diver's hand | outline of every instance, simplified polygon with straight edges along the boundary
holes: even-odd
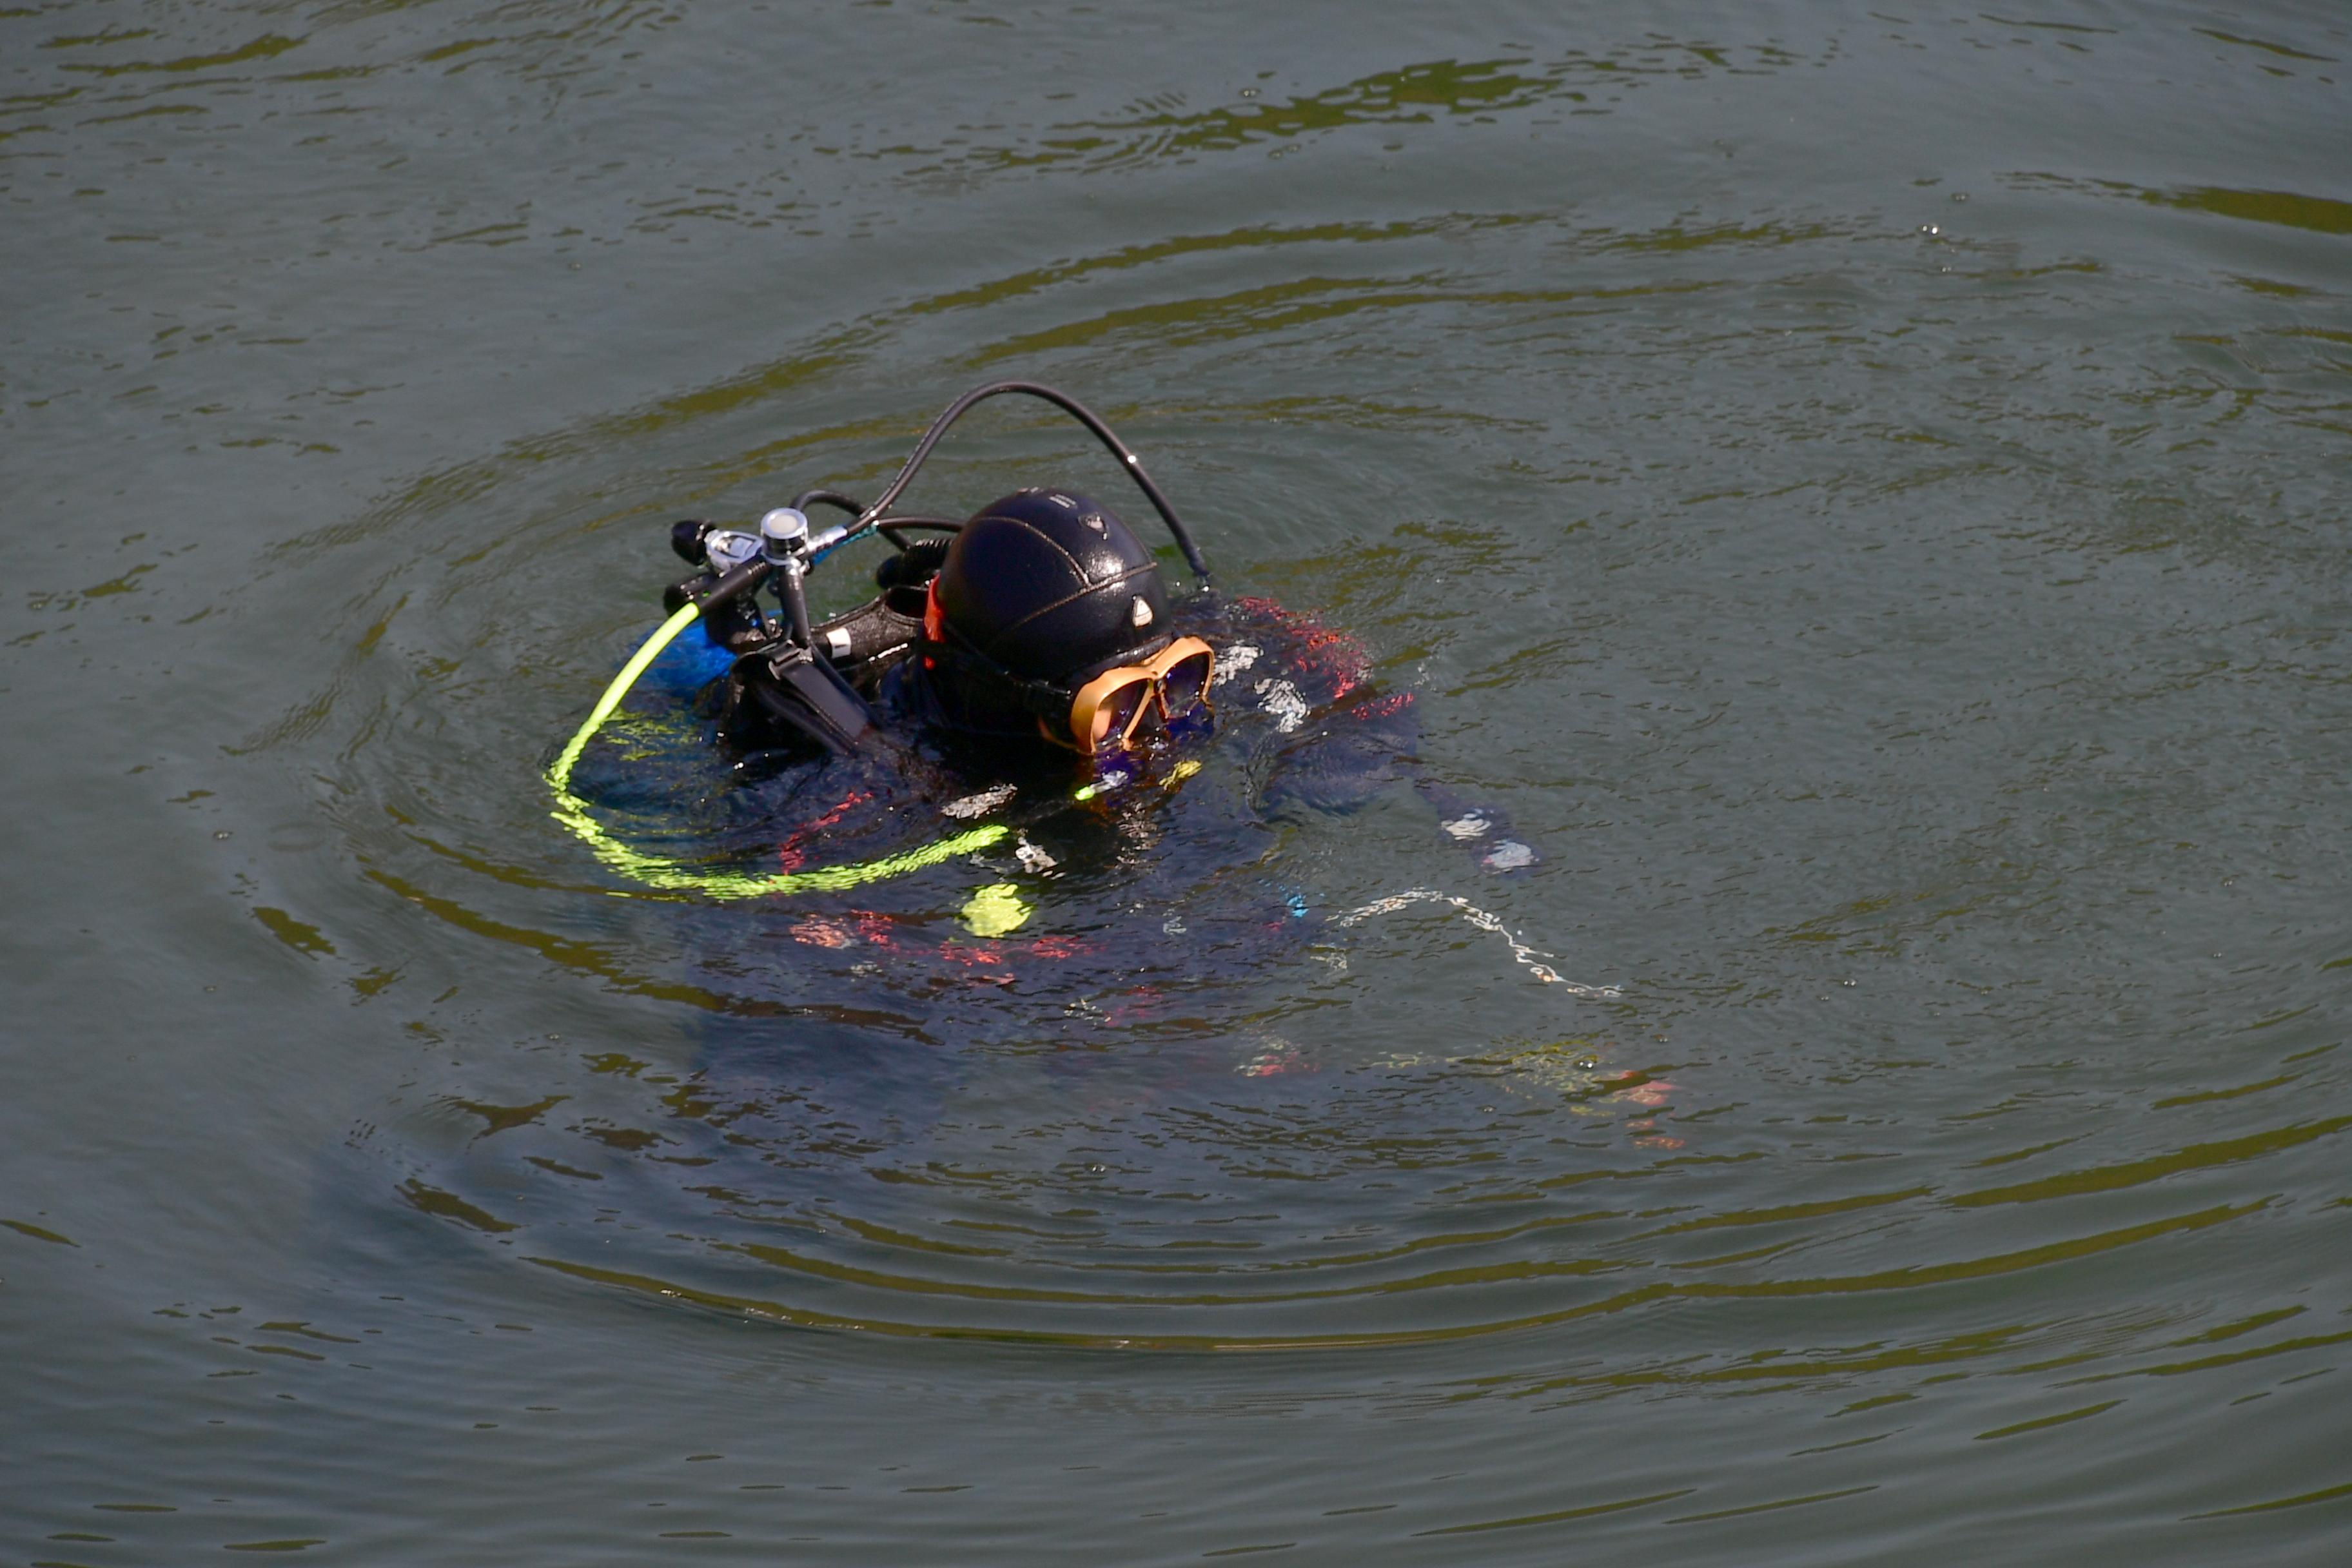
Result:
[[[1541,858],[1530,844],[1510,835],[1507,823],[1489,808],[1475,807],[1442,821],[1441,829],[1451,838],[1472,851],[1484,869],[1496,873],[1518,871],[1540,863]]]
[[[1514,829],[1507,816],[1496,806],[1467,801],[1448,787],[1423,774],[1415,778],[1416,788],[1435,813],[1442,833],[1473,855],[1484,870],[1498,874],[1520,871],[1542,863],[1543,856]]]

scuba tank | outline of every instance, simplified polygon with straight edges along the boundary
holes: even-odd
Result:
[[[910,652],[920,632],[928,584],[945,556],[943,540],[923,540],[885,559],[874,573],[879,593],[874,600],[812,626],[812,645],[855,689],[870,697],[881,676]],[[718,528],[701,520],[684,520],[672,526],[672,549],[702,571],[668,586],[662,596],[666,614],[674,614],[688,603],[701,602],[725,574],[764,553],[757,535]],[[746,595],[708,610],[703,618],[709,641],[738,656],[772,647],[787,630]]]
[[[882,733],[869,699],[882,673],[910,648],[919,624],[920,586],[911,589],[916,609],[907,612],[908,590],[887,588],[878,598],[844,616],[812,625],[803,584],[807,567],[828,544],[810,537],[808,519],[794,506],[767,512],[756,536],[689,519],[672,527],[672,548],[703,572],[665,590],[663,605],[673,616],[688,605],[700,605],[709,640],[736,656],[726,676],[721,740],[735,749],[816,748],[842,756],[870,748]],[[720,593],[721,585],[756,572],[775,588],[783,616],[764,613],[752,592]]]

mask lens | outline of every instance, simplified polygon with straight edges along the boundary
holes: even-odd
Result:
[[[1116,749],[1125,742],[1150,692],[1150,681],[1139,675],[1106,693],[1096,707],[1087,739],[1089,751]]]
[[[1167,713],[1171,717],[1179,717],[1190,712],[1203,701],[1212,665],[1212,655],[1204,649],[1181,659],[1168,670],[1162,680],[1162,693]]]

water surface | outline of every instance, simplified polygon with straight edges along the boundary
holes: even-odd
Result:
[[[123,4],[0,12],[0,678],[8,726],[6,1091],[0,1099],[0,1533],[17,1562],[153,1563],[232,1546],[348,1562],[1171,1562],[1273,1549],[1314,1561],[1809,1563],[1896,1557],[2335,1563],[2352,1548],[2352,1473],[2333,1374],[2352,1335],[2344,881],[2352,223],[2351,29],[2330,5],[2055,5],[2012,14],[1829,6],[1144,6]],[[809,484],[875,487],[954,392],[1009,374],[1061,384],[1110,416],[1190,515],[1226,581],[1349,627],[1423,714],[1426,775],[1507,811],[1543,864],[1490,876],[1401,787],[1352,815],[1251,816],[1247,777],[1209,774],[1139,826],[1134,862],[1042,907],[1035,927],[1154,956],[995,977],[953,917],[986,868],[945,866],[887,895],[929,958],[869,952],[856,896],[752,908],[634,900],[550,816],[539,771],[649,621],[674,516],[749,517]],[[1071,428],[999,405],[958,433],[917,494],[948,510],[1043,477],[1113,491],[1108,462]],[[1270,887],[1319,917],[1243,964],[1188,959]],[[1156,875],[1150,837],[1235,845],[1234,875]]]

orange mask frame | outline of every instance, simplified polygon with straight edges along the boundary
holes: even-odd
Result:
[[[1205,705],[1215,671],[1215,652],[1205,640],[1188,635],[1175,639],[1144,663],[1117,666],[1091,679],[1074,693],[1069,716],[1070,742],[1054,736],[1040,719],[1040,730],[1057,743],[1069,744],[1087,757],[1125,747],[1149,714],[1157,711],[1163,724],[1174,717],[1167,701],[1168,677],[1188,660],[1198,659],[1202,665],[1197,702]],[[1121,699],[1139,685],[1149,688],[1128,703]]]

